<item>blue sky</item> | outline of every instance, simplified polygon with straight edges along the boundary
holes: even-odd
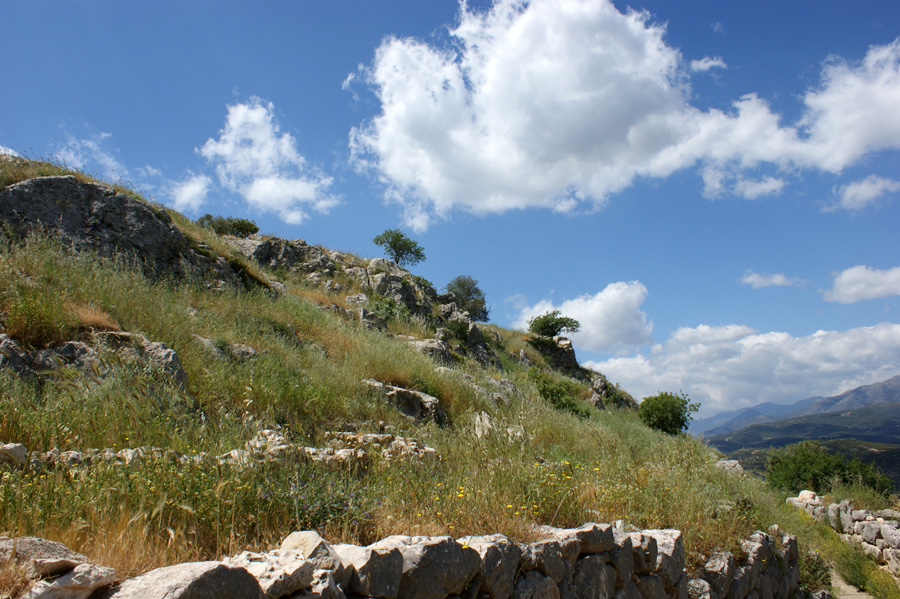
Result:
[[[458,274],[474,276],[485,292],[496,324],[519,328],[534,314],[556,308],[582,321],[582,331],[572,336],[579,358],[640,397],[662,390],[682,390],[702,404],[705,415],[764,401],[786,402],[838,392],[900,373],[900,7],[896,2],[620,2],[567,0],[521,2],[381,1],[229,2],[5,0],[0,7],[3,89],[0,95],[0,147],[31,157],[53,157],[107,178],[126,181],[195,218],[207,212],[251,218],[266,232],[372,257],[381,255],[370,239],[387,228],[400,227],[421,243],[429,258],[413,270],[441,287]]]

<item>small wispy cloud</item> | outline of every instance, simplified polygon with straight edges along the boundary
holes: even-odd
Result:
[[[185,180],[173,184],[171,193],[175,209],[182,211],[188,211],[195,212],[206,202],[206,198],[212,181],[207,175],[194,175]]]
[[[690,69],[695,72],[705,72],[715,68],[719,68],[726,69],[727,65],[721,57],[708,57],[698,60],[692,60],[690,64]]]
[[[873,204],[882,197],[890,193],[900,191],[900,181],[885,178],[875,175],[871,175],[866,178],[837,188],[838,202],[826,208],[827,211],[842,209],[853,212],[859,211]]]
[[[789,277],[782,273],[776,273],[772,274],[766,273],[757,273],[752,270],[748,270],[738,281],[743,284],[749,285],[754,289],[777,286],[802,286],[807,282],[802,279],[794,277]]]
[[[825,301],[848,304],[873,299],[877,299],[900,295],[900,266],[884,270],[863,265],[859,265],[843,270],[835,275],[832,288],[824,292]]]
[[[723,23],[716,21],[718,22],[713,22],[710,26],[714,33],[721,35],[725,35],[725,29]]]

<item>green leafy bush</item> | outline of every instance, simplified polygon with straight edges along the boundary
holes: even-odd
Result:
[[[872,489],[881,495],[886,496],[892,491],[893,485],[889,478],[879,471],[875,465],[864,463],[857,458],[846,462],[840,454],[832,454],[816,440],[809,440],[779,448],[774,448],[769,451],[766,478],[770,486],[787,491],[796,492],[807,489],[824,494],[837,485],[860,485]]]
[[[401,231],[397,229],[386,230],[381,234],[373,238],[373,243],[383,248],[386,254],[399,266],[408,265],[414,265],[425,260],[425,254],[423,249],[419,244],[408,237]]]
[[[689,424],[692,418],[691,414],[699,409],[699,404],[691,403],[688,397],[684,394],[678,395],[667,392],[662,392],[656,395],[644,398],[638,409],[638,414],[641,420],[649,427],[673,435],[687,430]]]
[[[210,214],[206,214],[196,220],[196,224],[213,230],[219,235],[231,235],[243,238],[258,232],[260,228],[252,221],[247,219],[241,218],[214,216]]]
[[[528,328],[531,332],[544,337],[553,337],[558,335],[562,332],[568,332],[572,333],[577,332],[580,328],[580,324],[576,319],[565,316],[561,316],[559,310],[552,311],[528,320]]]
[[[484,292],[478,286],[478,281],[471,277],[466,275],[461,275],[456,277],[447,284],[446,288],[447,292],[452,293],[455,297],[458,308],[463,311],[468,311],[471,318],[476,321],[483,322],[489,319],[490,310],[486,303]]]
[[[557,380],[550,374],[531,368],[528,372],[528,377],[534,384],[541,397],[548,401],[557,409],[570,412],[582,418],[587,418],[591,410],[580,400],[581,388],[573,382],[565,380]]]

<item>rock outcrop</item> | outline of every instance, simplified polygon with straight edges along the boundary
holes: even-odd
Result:
[[[24,237],[34,231],[43,231],[77,251],[90,249],[105,255],[122,254],[139,262],[148,275],[180,278],[191,277],[199,279],[214,287],[229,285],[252,287],[260,285],[271,287],[270,283],[252,277],[240,266],[184,235],[174,224],[166,212],[141,200],[128,196],[105,184],[81,181],[74,176],[51,176],[31,179],[11,185],[0,191],[0,218],[15,234]]]

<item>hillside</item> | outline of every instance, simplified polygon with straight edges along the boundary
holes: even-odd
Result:
[[[818,396],[809,398],[790,404],[775,404],[768,402],[736,411],[724,412],[712,417],[694,421],[691,426],[691,434],[713,437],[724,434],[757,424],[829,412],[853,410],[881,402],[900,403],[900,374],[885,381],[858,387],[837,395],[823,398]]]
[[[680,529],[692,570],[716,548],[736,551],[740,540],[773,522],[773,505],[784,506],[754,480],[735,477],[716,467],[717,454],[695,438],[651,432],[636,417],[631,396],[600,374],[579,367],[569,343],[475,322],[434,285],[390,262],[266,236],[225,238],[133,193],[51,165],[9,158],[0,161],[0,472],[0,536],[49,536],[127,576],[175,562],[209,559],[277,546],[290,530],[318,530],[331,541],[366,544],[393,534],[466,536],[500,532],[514,539],[532,539],[539,525],[577,526],[587,521],[619,522],[622,529]]]

